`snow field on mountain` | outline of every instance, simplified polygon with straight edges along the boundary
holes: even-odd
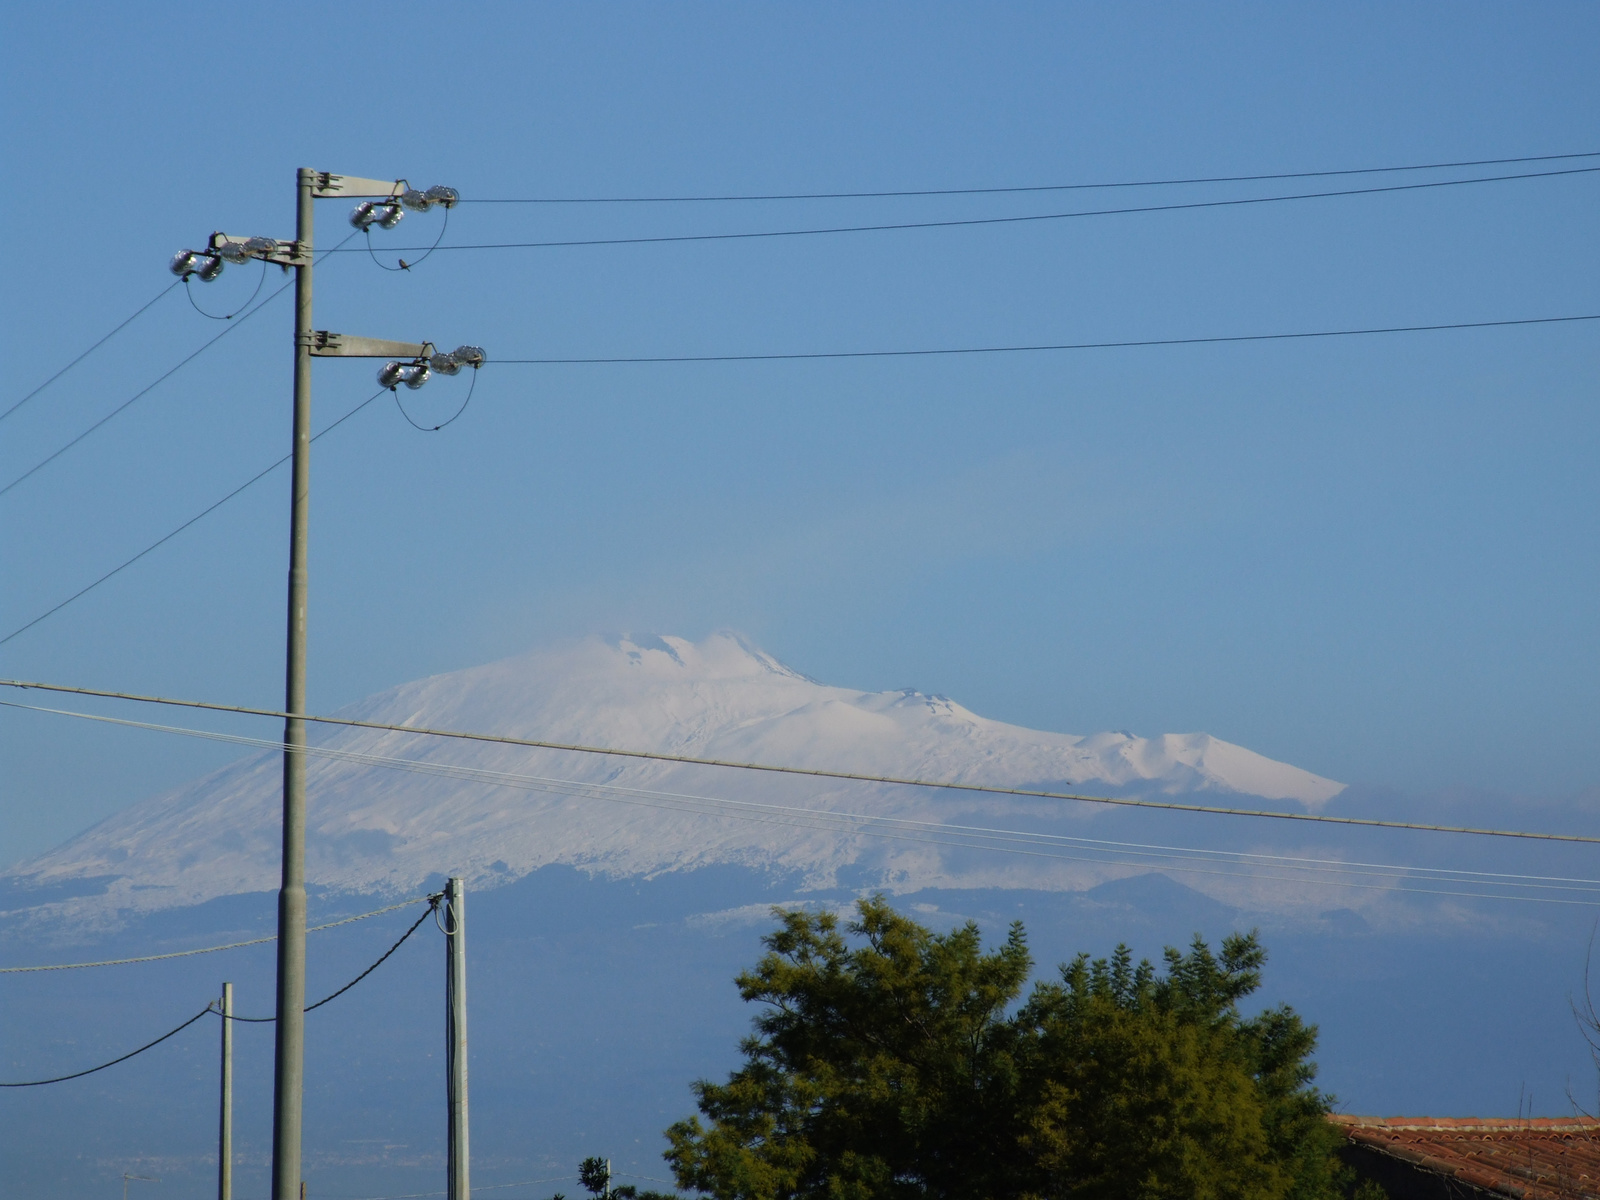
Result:
[[[1087,835],[1098,810],[1083,804],[814,779],[324,726],[312,729],[314,746],[426,764],[421,772],[336,758],[309,761],[308,878],[315,887],[395,896],[449,872],[464,874],[473,886],[507,882],[554,862],[614,875],[650,875],[727,863],[796,875],[804,886],[832,886],[857,878],[898,890],[939,886],[1025,886],[1077,891],[1123,872],[1070,857],[1030,859],[933,845],[912,835],[874,837],[786,812],[728,814],[696,797],[926,821],[1014,827]],[[980,717],[945,697],[909,691],[865,692],[810,681],[734,634],[720,632],[696,644],[674,637],[598,638],[400,685],[352,706],[339,715],[377,721],[690,756],[1015,787],[1138,795],[1223,794],[1313,811],[1344,786],[1203,734],[1077,736],[1031,730]],[[241,760],[179,789],[142,801],[11,873],[12,884],[65,887],[86,892],[48,905],[58,917],[106,920],[116,911],[149,911],[278,886],[280,776],[279,757],[269,751]],[[517,785],[460,776],[463,770],[537,777]]]

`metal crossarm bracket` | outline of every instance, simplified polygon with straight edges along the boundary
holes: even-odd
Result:
[[[310,355],[324,357],[351,357],[405,359],[421,359],[432,355],[434,351],[433,343],[411,343],[353,336],[326,331],[316,331],[311,335]]]
[[[376,180],[319,172],[312,190],[314,198],[397,197],[409,187],[406,180]]]
[[[215,252],[227,246],[247,247],[250,257],[288,267],[305,265],[309,260],[297,242],[232,235],[218,231],[211,234],[208,247]],[[269,242],[270,248],[261,244]]]

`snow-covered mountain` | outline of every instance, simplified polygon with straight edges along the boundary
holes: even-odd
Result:
[[[726,863],[792,873],[813,886],[835,886],[849,873],[894,887],[1018,885],[1056,889],[1085,887],[1111,877],[1103,863],[979,859],[914,838],[884,839],[786,810],[729,811],[718,800],[937,822],[1005,821],[1038,829],[1081,829],[1097,810],[1077,803],[974,795],[790,777],[364,730],[317,727],[312,744],[335,755],[309,764],[308,874],[312,884],[343,891],[396,894],[446,873],[462,873],[476,886],[510,881],[551,863],[570,864],[612,875],[642,875]],[[404,684],[354,705],[342,715],[393,723],[723,759],[1031,788],[1131,794],[1228,793],[1314,810],[1344,786],[1203,734],[1077,736],[1031,730],[979,717],[947,698],[910,691],[866,692],[820,684],[788,668],[737,635],[722,632],[696,644],[674,637],[600,638]],[[278,886],[280,757],[265,751],[132,807],[9,874],[14,898],[42,888],[60,897],[39,908],[56,916],[105,920],[116,912],[149,911]]]

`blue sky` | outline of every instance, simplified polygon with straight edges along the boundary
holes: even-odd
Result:
[[[1431,793],[1467,789],[1557,801],[1596,787],[1600,437],[1594,324],[1330,341],[869,362],[485,368],[464,417],[437,435],[415,433],[385,396],[315,447],[310,703],[324,711],[394,683],[591,631],[740,629],[795,667],[833,684],[942,691],[983,714],[1047,729],[1208,732],[1335,778]],[[981,187],[1326,169],[1600,150],[1599,11],[1593,5],[463,5],[13,6],[6,11],[7,406],[168,284],[167,256],[217,230],[291,237],[295,167],[453,184],[468,198]],[[441,254],[401,275],[345,253],[318,269],[317,326],[373,336],[483,344],[492,358],[774,352],[1178,337],[1600,313],[1595,175],[1410,193],[1051,223],[721,243]],[[248,478],[288,449],[289,311],[285,296],[0,502],[1,637]],[[280,701],[287,483],[281,472],[0,651],[0,674],[274,706]],[[222,751],[1,713],[0,859],[38,852],[134,799],[221,761]],[[462,205],[446,243],[601,238],[1066,211],[1152,191],[1017,196],[650,206]],[[0,426],[0,467],[9,481],[215,334],[178,291]],[[319,425],[373,393],[371,363],[316,365]],[[405,400],[420,418],[452,412],[466,383],[440,379]],[[222,311],[249,296],[255,272],[234,268],[195,297]],[[378,244],[432,240],[439,214],[413,215]],[[318,207],[319,245],[345,236],[345,204]],[[1172,201],[1258,194],[1233,184],[1160,191]]]

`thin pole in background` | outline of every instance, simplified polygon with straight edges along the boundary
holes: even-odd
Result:
[[[232,1200],[232,1153],[233,1089],[233,986],[231,982],[224,982],[221,1000],[222,1023],[218,1173],[218,1200]]]
[[[459,876],[448,880],[444,909],[447,961],[447,1055],[448,1135],[447,1140],[448,1200],[470,1200],[469,1151],[464,882]]]

